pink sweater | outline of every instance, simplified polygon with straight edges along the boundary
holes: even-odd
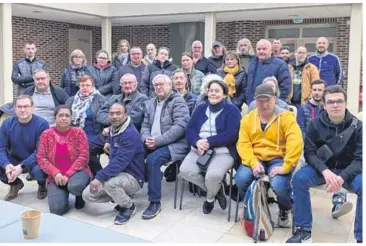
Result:
[[[56,129],[58,128],[54,128],[57,135],[56,149],[55,160],[55,165],[60,171],[62,175],[66,175],[64,174],[70,169],[72,165],[72,161],[68,150],[68,144],[66,140],[67,137],[70,132],[70,128],[69,130],[65,132],[61,132]]]

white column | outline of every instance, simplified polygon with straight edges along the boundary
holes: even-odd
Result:
[[[102,18],[102,28],[101,26],[102,32],[102,49],[107,51],[108,52],[111,57],[112,55],[112,40],[111,42],[112,36],[112,30],[111,19],[109,18]]]
[[[359,96],[360,78],[361,60],[362,30],[362,3],[357,3],[352,5],[350,24],[350,35],[349,46],[348,69],[347,88],[348,108],[352,114],[357,114],[359,109]]]
[[[205,14],[205,35],[204,50],[204,54],[207,58],[208,57],[212,55],[211,53],[212,45],[216,38],[216,15],[214,12],[210,12]]]
[[[12,58],[12,12],[10,3],[1,3],[0,6],[0,67],[0,105],[13,101],[13,84],[11,79],[12,67],[13,63]]]

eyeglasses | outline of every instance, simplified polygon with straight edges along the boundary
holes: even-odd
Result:
[[[152,85],[157,88],[158,87],[162,87],[166,84],[164,83],[156,83]]]
[[[342,99],[337,99],[339,100],[330,100],[326,101],[326,104],[330,106],[335,104],[336,102],[337,105],[341,105],[345,103],[346,102]]]
[[[107,60],[109,59],[106,57],[99,57],[96,59]]]
[[[22,110],[20,109],[25,109],[26,110],[31,108],[33,106],[31,105],[22,105],[24,106],[20,105],[16,105],[16,108]]]

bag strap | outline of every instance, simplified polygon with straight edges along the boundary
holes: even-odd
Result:
[[[355,117],[353,117],[351,125],[346,129],[339,134],[326,141],[326,143],[334,152],[334,149],[339,149],[343,150],[352,136],[354,132],[357,128],[358,119]],[[339,146],[339,142],[338,142],[341,138],[342,140],[342,146],[340,149]],[[333,148],[332,144],[334,144],[338,145],[337,148]]]

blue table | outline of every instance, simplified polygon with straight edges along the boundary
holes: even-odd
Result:
[[[13,203],[0,200],[0,229],[17,222],[21,220],[21,213],[27,210],[30,210],[27,207]]]

